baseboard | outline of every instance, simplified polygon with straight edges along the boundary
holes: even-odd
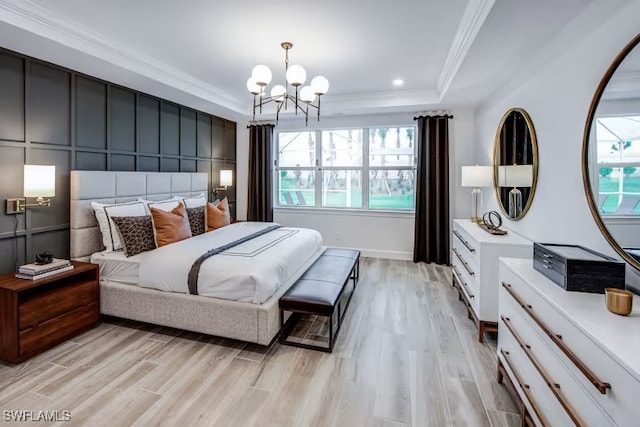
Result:
[[[379,258],[383,259],[406,260],[413,260],[413,252],[392,251],[376,250],[372,249],[358,248],[349,248],[360,250],[362,257]],[[340,248],[338,246],[329,246],[333,247]]]

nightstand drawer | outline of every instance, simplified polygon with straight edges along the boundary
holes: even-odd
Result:
[[[95,324],[99,319],[99,311],[98,302],[94,301],[88,305],[83,306],[37,325],[36,327],[24,330],[19,333],[19,353],[21,357],[29,356],[41,352],[43,348],[48,348],[61,342],[75,335],[79,332]]]
[[[51,319],[57,318],[64,314],[72,311],[76,309],[99,301],[99,284],[95,281],[88,281],[79,283],[69,283],[59,286],[52,284],[49,290],[26,297],[24,301],[20,304],[18,318],[20,331],[34,327]]]

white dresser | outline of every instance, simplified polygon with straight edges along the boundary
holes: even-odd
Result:
[[[606,308],[604,295],[565,291],[534,269],[530,260],[503,258],[500,262],[500,333],[498,339],[498,382],[504,381],[511,390],[516,393],[522,404],[523,418],[529,425],[546,426],[640,426],[640,298],[634,296],[634,310],[629,317],[612,314]]]
[[[507,235],[493,235],[483,230],[476,224],[467,219],[454,219],[452,233],[452,248],[451,261],[453,272],[452,285],[458,288],[459,295],[468,307],[469,315],[478,325],[478,339],[482,343],[485,330],[497,332],[498,322],[498,259],[505,256],[531,258],[533,249],[532,242],[510,231]]]

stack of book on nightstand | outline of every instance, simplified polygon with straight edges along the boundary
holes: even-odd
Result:
[[[21,266],[15,276],[17,278],[32,280],[36,280],[63,272],[72,270],[74,267],[69,260],[54,258],[51,263],[43,264],[28,264]]]

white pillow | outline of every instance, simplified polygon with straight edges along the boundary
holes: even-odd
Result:
[[[174,198],[158,201],[144,201],[147,207],[150,208],[152,207],[158,209],[168,212],[172,211],[175,208],[181,203],[182,199],[178,197],[172,197]]]
[[[116,251],[122,249],[122,245],[115,225],[110,218],[112,216],[146,216],[147,212],[143,203],[138,201],[119,204],[104,204],[92,201],[91,205],[95,213],[103,239],[103,244],[108,251]]]
[[[186,208],[192,208],[204,206],[207,204],[207,199],[205,195],[204,194],[200,194],[200,195],[187,198],[183,198],[183,204],[184,202]]]

